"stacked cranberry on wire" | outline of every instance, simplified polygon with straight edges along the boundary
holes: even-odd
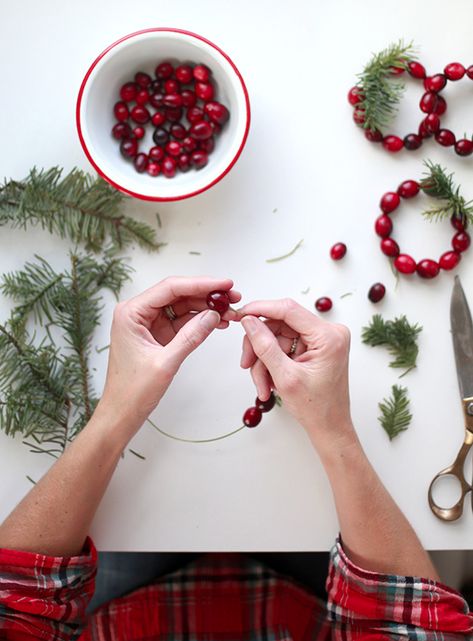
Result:
[[[199,169],[206,165],[215,146],[215,140],[230,117],[227,107],[215,99],[217,90],[209,68],[201,64],[181,64],[176,66],[166,61],[157,65],[154,78],[142,71],[138,71],[132,80],[123,84],[119,91],[120,99],[114,106],[114,114],[117,121],[112,130],[113,137],[119,141],[122,155],[133,162],[135,170],[140,173],[146,172],[152,176],[163,175],[168,178],[174,177],[178,171],[187,172],[192,168]],[[154,144],[146,151],[140,150],[140,145],[150,124],[154,130],[152,136]]]

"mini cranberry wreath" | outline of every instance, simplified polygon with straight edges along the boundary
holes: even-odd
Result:
[[[411,274],[415,272],[423,278],[430,279],[436,277],[441,269],[449,271],[457,266],[461,259],[462,252],[466,251],[470,245],[471,239],[466,230],[468,223],[473,222],[473,201],[466,202],[459,192],[459,187],[453,184],[453,174],[447,175],[440,165],[427,161],[425,163],[428,170],[421,181],[407,180],[400,184],[396,192],[388,192],[383,195],[380,202],[382,213],[375,222],[375,231],[382,239],[380,244],[381,250],[386,256],[394,259],[393,264],[397,271],[404,274]],[[421,190],[429,196],[442,201],[441,205],[423,212],[426,218],[432,220],[440,220],[450,216],[451,223],[456,231],[452,239],[452,249],[443,253],[437,261],[427,258],[417,262],[409,255],[401,252],[398,244],[391,236],[393,225],[391,215],[399,206],[402,198],[411,198],[417,196]]]

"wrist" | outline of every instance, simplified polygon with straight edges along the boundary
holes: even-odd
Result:
[[[306,427],[306,431],[324,466],[330,465],[349,455],[362,451],[361,445],[350,417],[344,417],[311,425]]]
[[[141,416],[131,408],[126,411],[121,410],[118,404],[113,404],[102,398],[99,402],[87,427],[91,431],[98,434],[121,452],[136,433],[143,423]]]

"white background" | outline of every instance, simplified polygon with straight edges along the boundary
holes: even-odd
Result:
[[[74,122],[75,99],[83,74],[97,54],[115,39],[139,28],[170,25],[192,30],[219,44],[235,61],[249,88],[253,120],[247,147],[233,171],[209,192],[187,201],[163,205],[129,202],[134,215],[155,225],[158,210],[164,223],[158,237],[169,244],[156,256],[130,249],[135,275],[122,294],[126,298],[170,274],[209,274],[233,277],[245,300],[290,296],[311,308],[318,295],[331,295],[335,307],[327,318],[348,324],[352,332],[351,379],[353,417],[363,445],[381,477],[429,549],[471,548],[473,519],[470,501],[461,520],[450,525],[439,521],[428,510],[427,489],[433,475],[452,461],[464,436],[449,328],[449,301],[454,274],[442,273],[433,283],[404,277],[397,285],[372,229],[380,196],[407,178],[421,178],[423,158],[431,158],[454,171],[466,197],[473,198],[472,159],[461,159],[430,141],[420,151],[390,155],[366,141],[353,123],[345,95],[371,54],[401,37],[420,46],[420,59],[433,74],[451,61],[473,64],[470,28],[473,10],[469,1],[401,1],[393,5],[377,1],[351,2],[200,1],[70,2],[25,0],[7,5],[0,21],[1,92],[2,96],[0,175],[22,179],[33,165],[90,168],[79,145]],[[129,454],[121,461],[94,523],[92,534],[101,550],[328,550],[338,530],[330,489],[322,468],[305,435],[283,410],[276,410],[258,427],[213,445],[187,445],[166,440],[146,424],[131,445],[147,457],[144,462]],[[155,416],[160,425],[176,434],[199,438],[232,430],[255,395],[247,373],[238,369],[241,327],[213,335],[204,348],[189,359]],[[377,404],[397,380],[385,352],[361,345],[360,330],[376,311],[389,318],[402,313],[423,325],[418,369],[401,381],[409,387],[414,418],[411,428],[391,444],[377,421]],[[50,460],[30,454],[20,441],[0,436],[0,517],[5,516],[31,486],[25,475],[38,479]],[[418,258],[439,256],[449,245],[452,232],[448,223],[427,224],[418,211],[428,200],[421,197],[395,214],[396,235],[403,249]],[[0,230],[0,271],[19,269],[36,251],[60,268],[67,260],[68,244],[41,232]],[[460,134],[473,131],[472,108],[473,84],[467,79],[447,88],[450,107],[443,124]],[[415,128],[421,117],[417,107],[421,85],[411,80],[393,131],[402,135]],[[385,300],[375,308],[365,297],[370,284],[380,279],[389,289]],[[466,254],[458,271],[473,306],[472,256]],[[348,243],[348,256],[338,264],[327,258],[330,245],[338,240]],[[303,247],[288,261],[267,265],[265,259],[284,253],[303,237]],[[106,345],[113,305],[110,300],[96,343]],[[107,355],[94,356],[97,390],[102,386]],[[2,319],[8,314],[8,302],[2,301]]]

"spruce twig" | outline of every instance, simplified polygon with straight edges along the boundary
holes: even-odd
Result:
[[[401,376],[403,376],[416,366],[418,351],[417,337],[423,329],[417,324],[411,325],[404,315],[392,320],[385,321],[379,313],[373,316],[370,324],[362,329],[362,342],[373,347],[376,346],[386,346],[389,352],[394,358],[389,365],[394,368],[401,368],[405,370]]]
[[[424,173],[425,177],[420,182],[421,189],[429,196],[443,202],[436,207],[433,207],[423,212],[423,216],[432,221],[438,221],[454,215],[462,220],[473,224],[473,201],[466,201],[464,197],[460,194],[460,187],[454,184],[453,178],[454,174],[447,174],[445,169],[440,165],[427,160],[424,163],[427,169]]]
[[[393,384],[391,392],[391,397],[380,402],[378,406],[381,414],[378,418],[379,421],[391,440],[403,431],[407,430],[411,422],[412,418],[409,408],[409,400],[407,394],[407,389]]]

